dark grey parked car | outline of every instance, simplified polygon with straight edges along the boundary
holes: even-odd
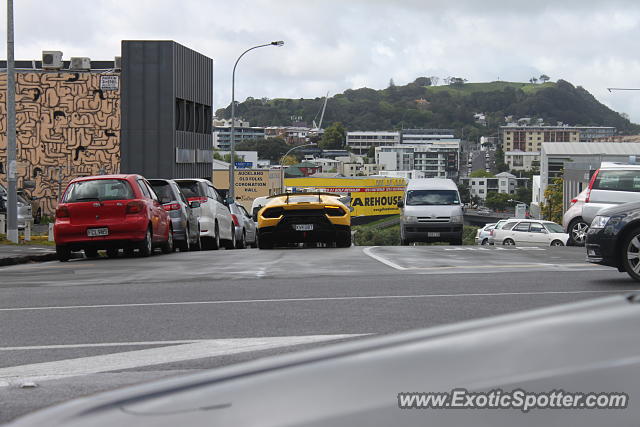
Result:
[[[243,249],[248,245],[253,248],[257,248],[257,236],[256,225],[251,216],[242,205],[235,203],[230,203],[229,208],[235,225],[236,243],[236,248]]]
[[[188,202],[178,185],[173,180],[157,179],[150,179],[149,182],[156,193],[165,210],[169,213],[172,222],[175,245],[182,251],[197,250],[201,248],[199,223],[198,218],[193,209],[200,207],[200,203],[196,201]]]

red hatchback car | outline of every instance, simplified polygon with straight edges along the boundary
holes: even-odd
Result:
[[[102,175],[74,179],[70,182],[56,211],[54,234],[57,254],[60,261],[69,261],[72,251],[84,250],[86,257],[96,257],[98,249],[106,249],[108,257],[117,257],[121,248],[130,256],[136,248],[141,256],[150,256],[155,246],[160,246],[165,254],[173,251],[173,236],[169,214],[166,212],[146,179],[138,175]]]

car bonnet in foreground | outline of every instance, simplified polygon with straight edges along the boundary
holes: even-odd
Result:
[[[187,376],[132,387],[81,399],[35,413],[15,422],[13,426],[174,426],[178,425],[227,426],[429,426],[531,426],[554,425],[571,426],[636,425],[640,415],[640,343],[640,305],[637,298],[620,295],[565,305],[388,336],[368,338],[309,351],[270,358]],[[529,393],[561,389],[574,392],[625,392],[631,397],[627,409],[534,409],[527,413],[512,409],[398,409],[398,392],[447,392],[460,387],[476,391],[523,389]]]

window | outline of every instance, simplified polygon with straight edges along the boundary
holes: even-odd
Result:
[[[64,195],[63,203],[69,203],[111,200],[128,200],[134,198],[134,193],[128,181],[116,179],[95,179],[97,180],[81,181],[77,182],[71,185]]]
[[[143,184],[147,189],[149,193],[151,198],[156,201],[158,201],[158,198],[155,192],[147,181],[143,180],[142,182]]]
[[[443,205],[453,205],[461,203],[457,191],[453,190],[409,190],[407,193],[406,206]]]
[[[137,183],[141,191],[145,197],[150,198],[151,198],[149,191],[142,181],[143,180],[137,180]]]
[[[524,232],[528,232],[529,230],[529,224],[531,223],[525,222],[520,222],[522,223],[518,223],[513,229],[513,231]]]
[[[532,223],[531,222],[529,231],[535,233],[546,233],[546,229],[539,223]]]
[[[514,222],[509,222],[505,224],[501,228],[501,229],[506,230],[510,230],[518,223]]]
[[[552,233],[564,233],[564,229],[560,225],[553,223],[545,223],[545,227]]]
[[[196,151],[192,149],[190,149],[176,148],[176,163],[195,163],[196,157]]]
[[[598,190],[621,191],[640,192],[640,170],[616,170],[602,171],[602,170],[598,173],[592,189]]]

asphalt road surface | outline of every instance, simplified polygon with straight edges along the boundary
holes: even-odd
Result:
[[[0,422],[64,400],[148,380],[177,375],[309,347],[376,334],[385,334],[568,302],[640,289],[640,285],[613,269],[587,264],[583,248],[418,246],[412,247],[354,247],[347,249],[297,249],[212,251],[158,255],[150,258],[80,259],[66,263],[52,262],[0,268]]]

